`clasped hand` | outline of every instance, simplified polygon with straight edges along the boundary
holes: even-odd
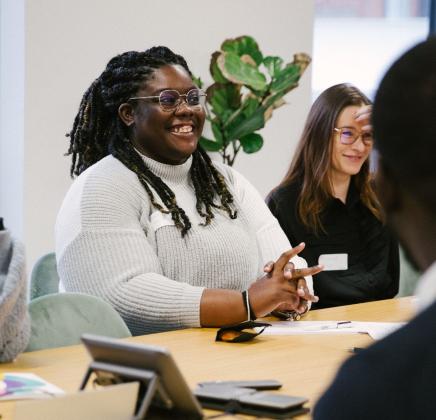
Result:
[[[265,265],[264,270],[266,274],[251,285],[249,291],[251,307],[258,318],[264,316],[275,310],[280,310],[287,311],[294,310],[300,313],[307,312],[307,302],[316,302],[319,300],[317,296],[311,294],[304,277],[314,275],[322,271],[323,267],[319,265],[306,268],[295,268],[294,263],[290,259],[299,254],[304,248],[306,244],[302,243],[297,246],[285,252],[274,262],[270,262]]]

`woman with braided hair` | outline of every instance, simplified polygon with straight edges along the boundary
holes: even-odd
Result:
[[[78,176],[64,199],[56,224],[56,255],[62,284],[68,290],[96,295],[111,303],[124,319],[134,335],[186,327],[226,325],[265,315],[278,307],[304,312],[311,301],[318,300],[312,294],[311,275],[321,271],[319,267],[304,268],[308,265],[297,255],[305,245],[300,245],[292,249],[286,237],[256,191],[240,174],[223,164],[213,163],[198,144],[205,118],[203,103],[206,95],[194,85],[186,60],[165,47],[155,47],[143,52],[127,52],[113,58],[84,95],[70,134],[71,175]]]

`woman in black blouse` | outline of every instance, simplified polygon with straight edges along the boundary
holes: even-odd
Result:
[[[348,84],[339,84],[329,88],[322,93],[312,106],[296,153],[285,178],[270,194],[266,201],[292,243],[306,242],[306,247],[301,254],[307,261],[309,266],[318,264],[319,259],[325,266],[324,271],[318,274],[314,283],[315,292],[320,298],[317,308],[328,307],[391,298],[398,292],[399,276],[399,263],[398,246],[384,225],[380,206],[372,185],[369,158],[373,143],[371,128],[368,122],[370,100],[355,87]]]

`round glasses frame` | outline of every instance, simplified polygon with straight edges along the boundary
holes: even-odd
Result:
[[[334,128],[334,131],[338,133],[340,142],[346,145],[353,145],[360,137],[364,144],[368,146],[373,144],[373,136],[372,132],[368,131],[363,132],[356,129],[352,127],[342,127],[340,128]],[[345,134],[347,132],[350,134]]]
[[[137,100],[153,100],[158,102],[162,110],[167,111],[173,111],[177,109],[181,104],[183,99],[189,108],[204,107],[207,95],[204,91],[200,89],[195,88],[190,90],[185,94],[181,94],[176,90],[172,89],[168,89],[161,91],[159,95],[149,96],[144,96],[132,97],[128,99],[128,101]],[[164,97],[169,94],[173,94],[175,99],[175,103],[166,103]]]

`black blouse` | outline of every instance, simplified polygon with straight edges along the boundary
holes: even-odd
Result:
[[[267,199],[267,204],[281,226],[293,247],[304,240],[306,246],[300,255],[306,259],[309,266],[317,265],[319,256],[323,254],[331,254],[344,253],[348,254],[348,270],[324,271],[314,276],[313,280],[315,292],[321,300],[313,308],[322,308],[392,298],[397,294],[399,285],[399,251],[397,242],[386,228],[369,210],[361,201],[352,181],[345,203],[333,197],[320,217],[326,232],[315,234],[302,223],[297,213],[297,201],[301,188],[300,184],[296,183],[278,189],[272,192]]]

